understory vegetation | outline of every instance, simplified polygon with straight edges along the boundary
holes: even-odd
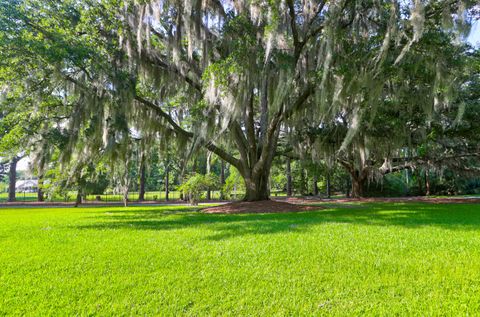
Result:
[[[199,213],[196,208],[178,207],[30,208],[0,209],[0,315],[193,315],[360,315],[441,315],[476,314],[480,308],[480,207],[472,204],[373,203],[372,204],[322,204],[318,211],[278,214],[210,215]]]
[[[61,1],[11,0],[0,2],[0,181],[8,182],[9,202],[16,201],[17,167],[27,156],[29,177],[35,180],[40,202],[75,190],[77,206],[89,195],[113,191],[128,203],[130,191],[138,191],[142,201],[146,191],[171,191],[180,190],[195,203],[200,189],[221,191],[222,197],[228,198],[232,191],[242,191],[246,201],[269,200],[272,189],[289,194],[318,195],[320,183],[324,183],[323,193],[340,192],[346,196],[460,194],[476,192],[480,172],[480,49],[470,38],[480,20],[480,9],[476,0],[413,0],[409,1],[243,0],[234,1],[180,0],[69,0]],[[204,177],[209,178],[206,186],[197,186]]]

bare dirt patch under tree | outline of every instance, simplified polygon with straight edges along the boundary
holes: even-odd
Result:
[[[300,204],[329,203],[350,203],[354,202],[371,203],[379,202],[390,203],[435,203],[439,204],[462,203],[480,203],[480,197],[453,196],[447,197],[414,196],[409,197],[379,197],[357,198],[336,198],[330,199],[315,197],[275,197],[274,199],[278,201],[287,202],[293,204]]]
[[[264,200],[266,201],[248,202],[234,202],[218,206],[213,207],[209,207],[202,210],[205,213],[222,213],[226,214],[241,213],[271,213],[294,212],[299,212],[304,211],[317,210],[322,209],[322,207],[316,206],[310,206],[270,200]]]

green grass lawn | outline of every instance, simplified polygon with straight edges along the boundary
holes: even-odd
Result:
[[[480,310],[480,205],[378,204],[327,205],[329,209],[313,212],[283,214],[205,215],[188,208],[176,207],[87,208],[13,209],[0,208],[0,315],[180,315],[320,315],[325,314],[348,315],[476,315]]]
[[[18,192],[16,195],[16,200],[20,202],[25,201],[37,201],[37,193]],[[157,191],[155,192],[145,192],[145,200],[165,200],[165,191]],[[122,201],[123,197],[121,194],[104,194],[100,195],[101,201]],[[177,191],[171,191],[169,195],[169,199],[179,199],[181,193]],[[133,201],[138,200],[139,194],[138,192],[129,192],[129,199]],[[74,202],[76,198],[76,192],[71,191],[68,196],[67,201]],[[4,192],[5,193],[0,193],[0,202],[5,202],[8,198],[8,193]],[[95,201],[97,195],[87,195],[87,201]],[[65,197],[56,196],[51,200],[56,201],[65,201]],[[218,199],[220,192],[213,192],[213,198]]]
[[[37,201],[37,193],[18,192],[16,195],[16,201],[21,202],[28,202]],[[156,191],[154,192],[150,191],[145,193],[145,200],[149,201],[158,200],[165,200],[165,191]],[[100,197],[101,201],[108,202],[113,202],[111,201],[120,202],[123,200],[123,196],[120,194],[101,194]],[[66,201],[73,202],[76,200],[76,193],[77,192],[73,191],[69,193],[67,200],[65,197],[57,196],[50,200],[46,199],[48,201],[62,202]],[[169,196],[169,200],[176,200],[180,199],[181,193],[180,191],[170,191]],[[139,194],[138,192],[130,192],[128,196],[131,201],[135,201],[138,200]],[[0,203],[6,202],[8,198],[8,192],[4,192],[0,194]],[[211,199],[220,199],[220,191],[211,191]],[[87,195],[86,200],[89,201],[95,201],[98,196],[93,194],[91,195]],[[238,192],[235,197],[242,197],[244,193]],[[202,198],[206,198],[206,191],[202,197]]]

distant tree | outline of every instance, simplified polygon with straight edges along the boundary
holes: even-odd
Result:
[[[423,168],[427,174],[433,169],[441,170],[443,166],[456,164],[465,166],[465,159],[471,160],[480,155],[476,122],[471,121],[471,116],[478,112],[478,93],[474,93],[472,88],[478,80],[478,52],[461,42],[452,42],[450,36],[436,29],[431,29],[424,41],[418,42],[411,50],[412,54],[404,57],[396,66],[387,69],[380,75],[374,68],[368,69],[367,54],[361,51],[369,48],[345,44],[345,53],[338,55],[341,66],[349,66],[337,70],[337,76],[353,79],[348,86],[339,87],[336,103],[338,108],[333,121],[307,115],[301,118],[302,125],[293,129],[292,144],[297,144],[296,150],[301,152],[305,150],[317,158],[334,160],[343,166],[350,175],[353,197],[360,197],[364,195],[365,184],[370,181],[382,179],[385,174],[401,170]],[[357,108],[349,107],[350,103],[359,103]],[[353,73],[361,73],[365,76],[354,77]],[[347,57],[355,56],[350,62]],[[382,82],[376,82],[380,77]]]

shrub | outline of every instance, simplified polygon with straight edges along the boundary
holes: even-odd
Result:
[[[204,191],[208,190],[212,190],[218,188],[219,184],[218,177],[213,174],[204,175],[200,174],[195,174],[192,176],[179,187],[179,190],[183,192],[185,196],[189,199],[191,205],[197,205]]]
[[[232,166],[230,166],[229,173],[229,175],[225,182],[225,183],[221,189],[222,193],[222,196],[226,198],[227,199],[231,199],[232,197],[232,192],[234,192],[235,198],[238,191],[244,191],[245,189],[244,181],[242,177],[236,168]]]

